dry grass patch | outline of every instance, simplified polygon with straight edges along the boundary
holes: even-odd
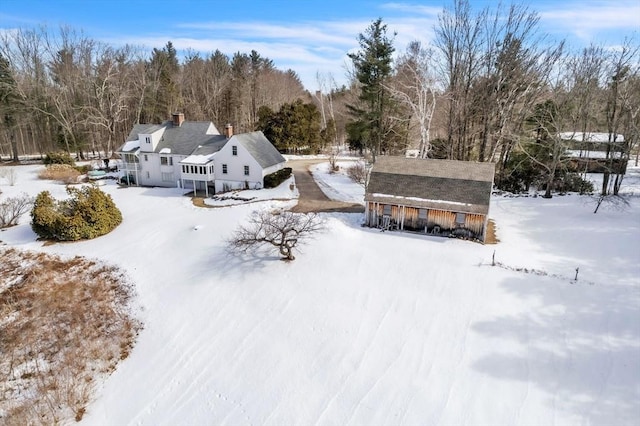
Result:
[[[119,361],[128,357],[142,324],[132,316],[130,306],[133,289],[122,272],[116,268],[79,257],[66,259],[42,253],[30,252],[0,247],[0,424],[13,425],[66,423],[72,419],[80,421],[92,396],[96,379],[111,374]]]
[[[485,244],[496,244],[500,242],[500,241],[497,237],[496,231],[496,227],[495,223],[493,219],[489,219],[488,222],[487,231],[485,237]]]
[[[39,177],[40,179],[53,180],[61,182],[67,184],[77,183],[78,179],[81,174],[79,171],[72,166],[67,164],[51,164],[47,166],[40,172]]]

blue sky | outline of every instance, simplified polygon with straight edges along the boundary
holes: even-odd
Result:
[[[219,49],[228,56],[238,51],[249,53],[252,49],[273,60],[278,68],[297,71],[308,90],[316,90],[316,73],[331,74],[340,85],[346,81],[347,52],[357,49],[357,36],[374,20],[381,17],[391,31],[397,32],[394,45],[400,53],[408,42],[416,39],[426,43],[433,38],[433,27],[442,8],[451,5],[451,0],[401,2],[361,0],[232,0],[219,1],[175,0],[138,1],[134,0],[0,0],[0,31],[44,25],[53,29],[62,24],[83,30],[88,36],[114,45],[131,44],[162,48],[170,39],[178,50],[189,48],[206,53]],[[525,3],[540,14],[540,29],[559,41],[564,38],[576,49],[592,42],[606,46],[619,45],[625,36],[640,35],[640,0],[584,0],[580,1],[540,0]],[[490,0],[470,0],[474,11],[498,3]]]

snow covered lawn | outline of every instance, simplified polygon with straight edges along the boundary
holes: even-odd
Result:
[[[209,209],[196,207],[175,189],[121,187],[108,183],[101,188],[112,196],[125,221],[112,233],[92,241],[45,246],[36,241],[26,216],[20,225],[0,233],[0,240],[12,247],[96,258],[122,266],[136,284],[144,329],[133,352],[100,387],[82,422],[90,425],[257,424],[380,425],[403,424],[568,425],[637,424],[640,402],[640,198],[633,198],[630,211],[601,211],[595,216],[583,197],[572,195],[550,199],[494,197],[490,214],[496,223],[500,244],[484,246],[466,241],[379,231],[362,227],[360,214],[327,214],[328,230],[306,245],[293,263],[280,262],[274,257],[229,258],[223,240],[255,209],[287,206],[296,201],[268,201]],[[46,187],[57,197],[65,193],[62,185],[36,180],[37,166],[20,167],[15,187],[0,182],[3,197],[24,191],[34,195]],[[489,266],[495,250],[496,260],[511,267],[543,270],[547,276]],[[321,179],[330,186],[334,175],[320,173]],[[579,281],[572,281],[579,267]]]

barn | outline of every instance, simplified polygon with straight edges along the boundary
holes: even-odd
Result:
[[[395,230],[441,236],[474,239],[484,242],[487,226],[489,207],[495,167],[493,163],[479,163],[449,160],[419,159],[388,156],[379,156],[372,167],[365,193],[365,225],[386,230]]]

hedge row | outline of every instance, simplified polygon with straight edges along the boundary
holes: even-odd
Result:
[[[264,176],[264,188],[274,188],[278,186],[287,179],[291,176],[292,170],[290,167],[287,167],[282,169],[268,175]]]

